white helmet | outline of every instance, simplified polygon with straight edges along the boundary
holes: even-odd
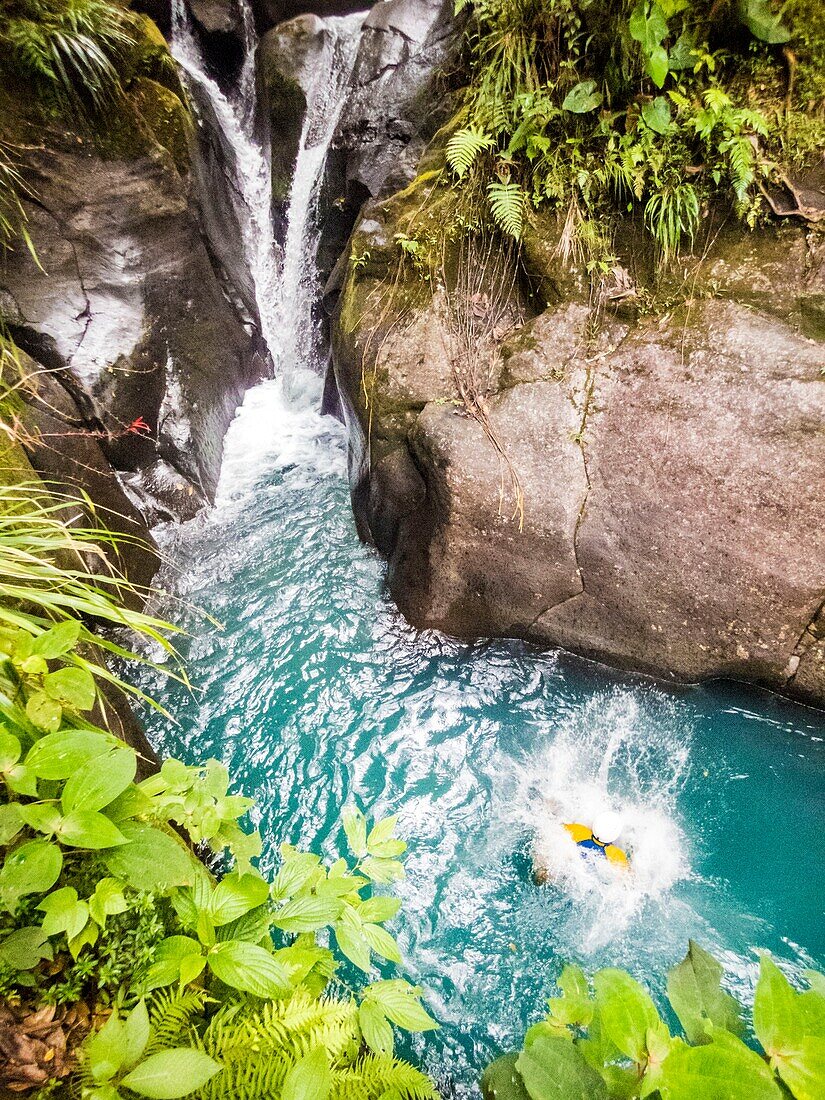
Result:
[[[611,811],[602,811],[595,819],[592,826],[592,832],[595,839],[603,845],[613,844],[617,840],[623,829],[623,821],[619,814]]]

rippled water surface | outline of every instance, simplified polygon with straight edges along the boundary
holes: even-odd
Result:
[[[283,839],[331,852],[341,840],[340,808],[353,797],[369,812],[397,811],[410,848],[398,934],[410,973],[430,991],[430,1005],[445,1027],[426,1043],[426,1059],[435,1070],[446,1065],[459,1083],[470,1083],[488,1058],[519,1039],[527,1020],[538,1015],[562,960],[623,965],[661,987],[665,970],[683,954],[689,936],[720,953],[740,993],[749,993],[760,947],[771,949],[793,971],[825,960],[822,913],[823,721],[818,713],[743,689],[717,686],[674,693],[621,678],[591,664],[502,641],[469,646],[409,629],[383,591],[381,561],[357,541],[349,504],[341,427],[315,414],[316,383],[304,378],[305,391],[285,396],[276,382],[254,389],[230,434],[218,508],[163,538],[176,568],[165,581],[225,624],[220,632],[191,617],[192,636],[183,646],[197,695],[145,676],[180,722],[176,729],[155,716],[148,719],[157,748],[194,762],[212,756],[227,762],[238,788],[258,799],[268,865]],[[607,799],[624,810],[638,873],[618,883],[573,875],[561,885],[538,888],[531,880],[529,851],[550,797],[560,814],[585,816]]]

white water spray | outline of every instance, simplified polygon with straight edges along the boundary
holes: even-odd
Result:
[[[643,905],[663,900],[676,882],[687,876],[689,870],[685,839],[677,822],[676,799],[687,775],[690,755],[690,736],[668,720],[657,726],[640,709],[634,694],[619,693],[614,696],[595,696],[556,732],[553,742],[540,750],[518,773],[512,815],[532,832],[532,857],[549,875],[548,891],[559,891],[572,902],[577,941],[589,953],[622,936]],[[607,809],[618,811],[625,825],[617,843],[631,853],[630,872],[597,857],[582,857],[563,825],[574,821],[590,826],[598,814]]]

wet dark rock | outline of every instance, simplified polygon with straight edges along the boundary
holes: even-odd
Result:
[[[258,367],[255,346],[227,297],[199,230],[187,160],[175,155],[179,139],[188,140],[193,128],[181,101],[171,90],[142,79],[131,84],[111,124],[94,139],[44,126],[38,118],[29,119],[27,102],[6,98],[4,122],[25,138],[30,131],[40,138],[27,149],[27,179],[37,199],[26,203],[30,229],[42,270],[24,248],[8,255],[0,276],[0,308],[18,344],[55,377],[76,408],[60,414],[81,420],[77,430],[92,432],[94,456],[76,464],[89,467],[90,493],[104,495],[98,451],[117,472],[130,476],[130,497],[139,501],[141,477],[162,463],[175,470],[183,489],[149,480],[152,500],[159,498],[170,515],[185,516],[213,495],[219,474],[223,436],[246,387]],[[163,112],[163,129],[146,109],[146,85]],[[113,509],[135,512],[121,491]],[[52,468],[45,452],[37,458],[48,474]],[[66,446],[77,447],[79,437],[67,437]],[[58,466],[63,445],[55,438]]]
[[[188,0],[188,7],[196,34],[201,43],[205,60],[210,71],[224,89],[232,87],[242,66],[245,52],[242,0]]]
[[[272,189],[276,221],[283,237],[285,227],[283,223],[306,115],[307,99],[316,75],[330,66],[334,39],[323,19],[308,13],[292,19],[265,34],[260,42],[257,57],[258,74],[271,133]]]

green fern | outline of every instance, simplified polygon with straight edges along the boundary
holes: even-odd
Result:
[[[459,179],[463,179],[470,170],[481,152],[492,147],[494,143],[491,137],[482,129],[471,126],[457,131],[449,140],[446,151],[447,162]]]
[[[190,1044],[197,1023],[204,1013],[207,999],[204,991],[188,987],[180,990],[159,990],[153,994],[149,1006],[152,1035],[146,1054],[150,1055],[165,1048]]]
[[[387,1093],[400,1096],[404,1100],[437,1100],[438,1094],[429,1078],[408,1063],[384,1054],[369,1054],[362,1057],[355,1065],[334,1072],[330,1100],[375,1100]]]
[[[487,189],[493,218],[496,224],[504,233],[519,240],[523,231],[526,195],[520,184],[512,182],[508,183],[494,181],[489,184]]]
[[[124,52],[133,42],[129,33],[133,17],[121,8],[104,0],[40,0],[35,4],[22,5],[24,14],[13,14],[6,18],[0,32],[0,45],[21,77],[35,83],[65,107],[83,110],[88,103],[95,110],[102,110],[120,90],[118,64]]]

